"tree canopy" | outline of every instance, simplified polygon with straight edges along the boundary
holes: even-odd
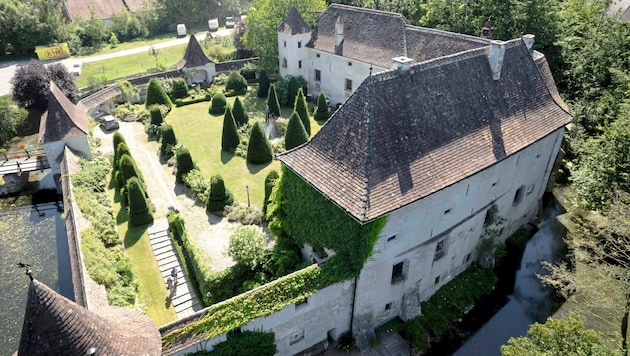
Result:
[[[18,67],[15,72],[14,76],[11,80],[13,98],[15,99],[19,106],[27,108],[42,109],[46,109],[48,102],[48,96],[50,92],[50,81],[52,80],[71,101],[75,102],[78,98],[76,86],[74,82],[74,78],[63,64],[58,63],[54,63],[46,67],[42,62],[35,60],[31,60],[28,64]]]

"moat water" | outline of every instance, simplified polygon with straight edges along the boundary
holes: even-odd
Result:
[[[63,206],[54,192],[55,185],[48,173],[43,173],[40,181],[27,189],[38,192],[33,194],[34,201],[27,197],[5,197],[0,200],[0,337],[0,356],[12,355],[18,348],[26,303],[29,281],[24,270],[18,267],[18,263],[29,263],[34,277],[69,299],[74,299],[66,231],[62,218]]]

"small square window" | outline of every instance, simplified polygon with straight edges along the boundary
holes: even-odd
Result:
[[[317,58],[320,58],[320,54],[318,52],[316,55]]]
[[[298,68],[302,68],[302,62],[300,59],[298,62]]]
[[[347,91],[351,91],[352,89],[352,84],[353,84],[351,79],[346,79],[345,82],[345,90]]]
[[[352,66],[352,62],[348,62],[348,66]]]
[[[435,279],[434,284],[437,284],[435,285],[439,284],[440,280],[440,276],[437,276]]]
[[[321,71],[317,69],[315,69],[315,81],[321,81]]]
[[[302,47],[302,43],[300,40],[297,44],[297,47],[300,48]]]
[[[526,194],[528,195],[532,193],[533,193],[533,192],[535,188],[535,184],[532,184],[527,187]]]
[[[392,308],[392,303],[387,303],[385,306],[385,310],[391,310]]]
[[[452,213],[453,208],[451,207],[444,211],[444,215],[448,215]]]

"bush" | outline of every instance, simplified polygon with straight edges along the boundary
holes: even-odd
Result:
[[[125,143],[125,147],[122,152],[124,151],[124,153],[130,154],[129,150],[127,146],[124,138],[122,134],[118,131],[116,131],[113,136],[113,143],[114,157],[112,161],[112,165],[114,170],[118,170],[118,160],[121,155],[118,154],[118,147],[120,143]]]
[[[207,210],[211,212],[215,212],[222,211],[226,205],[229,205],[233,203],[233,197],[231,193],[225,187],[223,179],[220,175],[216,175],[211,177],[209,189],[208,199],[206,205]]]
[[[186,82],[183,78],[175,78],[172,83],[171,92],[170,91],[171,95],[174,99],[179,99],[187,97],[189,88]]]
[[[232,113],[237,126],[241,127],[248,124],[249,118],[247,113],[244,108],[240,98],[237,97],[234,102]]]
[[[286,105],[294,104],[299,90],[300,86],[296,77],[292,76],[289,76],[289,78],[287,90],[288,94],[287,100],[285,104]]]
[[[213,79],[213,85],[218,86],[225,85],[225,84],[227,80],[227,75],[224,73],[219,73],[221,74],[217,74]]]
[[[161,130],[161,134],[162,138],[160,152],[162,157],[168,158],[172,157],[173,153],[172,151],[173,147],[177,144],[177,140],[173,130],[172,126],[167,124],[163,124]]]
[[[143,181],[142,176],[136,164],[134,159],[128,154],[122,154],[119,160],[120,172],[123,178],[125,185],[127,185],[129,181],[132,177],[137,177],[142,183]]]
[[[237,148],[240,142],[240,139],[236,123],[231,110],[228,105],[225,110],[222,132],[222,151],[233,152]]]
[[[272,191],[279,177],[279,173],[275,170],[271,170],[267,175],[265,179],[264,193],[264,198],[262,211],[263,215],[266,215],[267,207],[271,194]]]
[[[323,122],[328,120],[329,116],[327,103],[326,102],[326,98],[324,93],[320,92],[317,102],[317,106],[316,110],[314,114],[314,119],[319,122]]]
[[[307,139],[311,134],[310,120],[310,116],[308,112],[307,105],[305,98],[303,94],[302,88],[298,88],[297,95],[295,99],[294,111],[298,114],[301,120],[307,135]]]
[[[270,87],[270,83],[267,75],[265,71],[261,71],[260,73],[259,80],[259,85],[257,93],[257,97],[260,98],[267,98]]]
[[[158,81],[153,77],[149,82],[147,88],[145,104],[147,108],[155,104],[165,105],[168,109],[170,111],[173,105],[170,99]]]
[[[195,168],[193,163],[192,158],[188,149],[182,146],[182,147],[178,148],[176,154],[176,181],[181,184],[183,181],[183,176]]]
[[[224,210],[227,214],[228,221],[233,222],[238,222],[244,225],[260,225],[262,222],[262,213],[257,207],[253,206],[248,207],[243,204],[234,204],[225,206]]]
[[[269,94],[267,100],[268,113],[275,115],[276,117],[280,117],[280,107],[277,96],[276,90],[274,85],[272,84],[270,87]]]
[[[228,255],[237,263],[250,268],[253,269],[263,261],[267,244],[267,236],[260,226],[238,226],[230,237],[227,252]]]
[[[252,128],[249,139],[249,142],[247,150],[247,162],[254,164],[265,164],[271,162],[273,159],[273,153],[271,145],[269,141],[265,135],[258,122],[256,122]]]
[[[140,182],[136,177],[133,177],[128,180],[126,190],[127,190],[129,211],[129,224],[132,226],[136,226],[145,225],[153,222],[153,217],[148,200]]]
[[[162,112],[159,105],[152,105],[149,110],[150,112],[151,119],[150,124],[158,126],[160,125],[164,122]]]
[[[203,203],[207,201],[209,188],[209,183],[198,169],[194,169],[184,175],[184,184],[191,189],[194,195],[199,202]]]
[[[251,331],[244,331],[240,334],[235,336],[231,333],[227,333],[227,341],[222,342],[213,346],[213,351],[209,352],[208,355],[215,356],[228,356],[232,355],[251,356],[273,356],[277,351],[275,343],[275,336],[273,332]]]
[[[236,71],[232,71],[228,77],[225,87],[227,91],[232,91],[236,93],[243,94],[247,93],[247,81],[240,73]]]
[[[225,108],[227,105],[227,101],[225,95],[222,93],[217,93],[213,96],[212,100],[211,105],[209,109],[209,114],[214,115],[221,115],[225,113]]]
[[[298,146],[308,141],[308,136],[306,131],[303,125],[300,117],[295,110],[290,117],[285,134],[285,147],[287,151]]]

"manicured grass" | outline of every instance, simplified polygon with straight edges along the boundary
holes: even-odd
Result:
[[[168,293],[161,275],[150,245],[146,227],[129,227],[127,222],[128,218],[125,209],[121,209],[118,196],[116,196],[114,205],[116,213],[117,227],[119,235],[124,237],[124,245],[127,256],[131,259],[131,268],[138,285],[138,303],[142,306],[144,311],[155,324],[156,326],[160,326],[170,322],[176,320],[177,316],[173,306],[167,302]]]
[[[139,53],[126,56],[116,57],[100,61],[85,63],[83,66],[81,75],[77,77],[76,81],[77,87],[84,87],[89,85],[90,77],[104,77],[111,80],[144,73],[156,68],[155,58],[147,53]],[[167,68],[174,67],[177,62],[183,58],[186,44],[164,48],[159,50],[158,61]]]
[[[245,159],[221,150],[221,140],[223,119],[223,115],[208,115],[209,102],[200,103],[176,108],[167,116],[166,121],[173,126],[178,142],[188,148],[194,161],[207,179],[216,174],[221,174],[227,188],[233,193],[236,200],[243,203],[247,203],[247,192],[245,187],[248,186],[251,204],[262,208],[264,196],[264,180],[267,174],[272,170],[280,171],[280,163],[276,161],[266,165],[252,165],[247,163]],[[250,117],[250,124],[257,120],[264,123],[264,113],[266,109],[266,100],[256,98],[256,86],[250,88],[247,95],[240,97]],[[313,133],[319,131],[320,125],[311,118],[311,125]],[[281,115],[287,117],[291,114],[291,109],[283,108]],[[227,102],[232,106],[236,97],[229,97]]]

